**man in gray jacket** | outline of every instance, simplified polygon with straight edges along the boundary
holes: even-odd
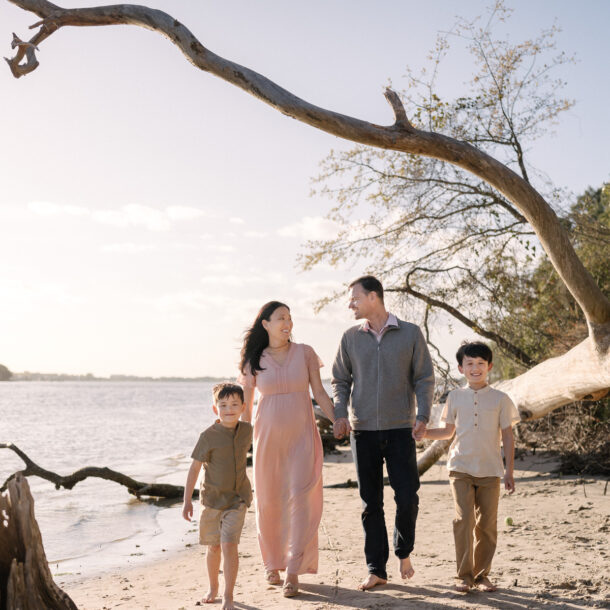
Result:
[[[433,364],[423,336],[418,326],[398,319],[385,309],[382,284],[374,276],[362,276],[351,283],[349,307],[362,323],[347,330],[343,335],[332,369],[332,382],[335,405],[334,435],[341,437],[351,433],[351,444],[363,507],[362,518],[365,541],[365,555],[369,573],[359,586],[362,591],[387,582],[386,565],[390,554],[383,505],[383,464],[385,460],[389,480],[395,494],[396,514],[393,542],[394,552],[399,559],[402,578],[411,578],[414,573],[410,558],[414,545],[419,483],[415,446],[415,441],[423,438],[432,405],[434,385]]]

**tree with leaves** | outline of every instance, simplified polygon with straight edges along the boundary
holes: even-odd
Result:
[[[0,381],[7,381],[11,379],[12,377],[12,372],[5,366],[1,364],[0,365]]]
[[[523,138],[537,135],[571,102],[554,98],[554,88],[535,90],[536,82],[544,82],[552,67],[566,61],[561,54],[547,66],[537,64],[538,50],[550,50],[548,34],[512,48],[507,42],[492,43],[486,26],[461,24],[455,33],[469,39],[475,53],[482,61],[477,81],[481,87],[477,94],[454,103],[443,103],[433,89],[419,105],[408,104],[409,113],[395,90],[387,89],[385,95],[396,117],[393,125],[381,126],[324,109],[303,100],[255,71],[226,59],[206,48],[185,25],[166,13],[143,6],[125,4],[84,8],[63,8],[44,0],[9,0],[16,5],[37,15],[36,32],[28,42],[13,36],[14,57],[6,61],[16,78],[30,73],[38,67],[37,48],[50,36],[67,26],[135,25],[159,32],[175,44],[196,68],[224,79],[285,114],[314,127],[359,144],[400,153],[400,173],[404,157],[413,161],[408,171],[409,181],[426,189],[430,169],[443,165],[437,176],[455,190],[451,199],[436,209],[438,194],[431,199],[423,199],[418,214],[426,221],[425,201],[434,215],[435,227],[444,222],[443,240],[452,247],[455,260],[441,271],[440,265],[409,250],[405,244],[394,257],[395,244],[391,241],[388,256],[396,258],[396,271],[402,267],[403,284],[395,287],[416,286],[421,273],[436,278],[443,274],[445,283],[460,285],[470,282],[476,303],[502,308],[493,299],[494,284],[487,285],[486,278],[471,278],[461,267],[459,244],[465,244],[478,260],[510,250],[517,264],[523,264],[523,250],[541,247],[582,311],[588,327],[588,337],[562,356],[537,363],[526,353],[528,370],[501,386],[516,402],[524,419],[539,417],[563,404],[610,387],[610,302],[573,248],[568,232],[554,210],[556,194],[533,179],[525,158]],[[386,212],[377,219],[381,233],[387,232],[385,220],[393,217],[388,199]],[[462,216],[474,227],[472,234],[462,234]],[[464,189],[475,197],[469,205],[463,198]],[[423,229],[419,229],[421,242],[430,240]],[[499,2],[494,13],[503,17],[502,6]],[[492,248],[485,239],[500,238]],[[448,203],[460,206],[442,211]],[[370,237],[363,227],[362,240]],[[488,214],[476,214],[476,210],[487,210]],[[442,43],[436,55],[443,56]]]

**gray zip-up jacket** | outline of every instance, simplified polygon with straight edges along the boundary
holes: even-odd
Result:
[[[388,326],[379,343],[372,333],[364,330],[363,325],[354,326],[344,333],[332,367],[332,384],[336,418],[348,417],[348,403],[350,424],[354,430],[382,430],[413,427],[416,419],[428,422],[433,399],[434,383],[434,373],[432,361],[422,333],[419,326],[397,319],[398,326]],[[414,398],[417,397],[417,418]]]

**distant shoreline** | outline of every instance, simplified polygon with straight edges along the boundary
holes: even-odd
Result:
[[[8,382],[21,381],[51,381],[116,382],[206,382],[208,383],[235,380],[235,377],[213,377],[209,376],[195,377],[161,376],[163,377],[142,376],[128,375],[111,375],[108,377],[98,377],[91,374],[80,375],[45,373],[38,373],[25,372],[21,373],[14,373]]]

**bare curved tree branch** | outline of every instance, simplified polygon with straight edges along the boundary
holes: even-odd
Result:
[[[503,349],[510,353],[528,368],[534,366],[538,363],[530,357],[522,350],[497,333],[483,328],[476,322],[466,316],[456,308],[438,299],[432,297],[416,290],[411,286],[409,281],[411,274],[421,269],[416,267],[406,276],[404,286],[384,288],[386,292],[405,293],[415,297],[431,306],[442,309],[448,313],[478,334],[493,341]]]
[[[39,16],[41,20],[33,26],[41,28],[28,44],[15,43],[17,54],[7,62],[16,78],[28,73],[38,67],[34,47],[62,26],[95,26],[124,24],[135,25],[159,32],[175,44],[195,67],[213,74],[237,86],[288,116],[336,136],[368,145],[436,158],[461,167],[480,177],[500,192],[518,208],[532,226],[560,276],[582,309],[590,325],[593,337],[599,336],[596,328],[610,324],[610,303],[577,256],[555,213],[545,200],[525,179],[497,160],[468,143],[437,133],[416,129],[410,124],[398,95],[390,90],[386,95],[395,115],[395,124],[388,126],[380,126],[318,107],[303,100],[256,72],[217,55],[205,48],[186,27],[166,13],[146,7],[126,4],[90,8],[64,9],[45,0],[9,0],[14,4]],[[20,63],[25,56],[26,64]]]
[[[183,487],[170,484],[150,484],[137,481],[128,476],[105,467],[88,467],[82,468],[67,476],[63,476],[40,467],[15,445],[11,443],[0,443],[0,449],[8,449],[14,452],[22,459],[26,466],[24,470],[11,474],[0,488],[0,493],[5,491],[10,481],[20,474],[26,477],[31,476],[37,476],[54,484],[57,489],[61,487],[70,490],[78,483],[90,477],[94,477],[112,481],[126,487],[129,493],[138,497],[144,496],[168,498],[182,498],[184,491]],[[194,496],[198,497],[198,490],[194,490]]]

